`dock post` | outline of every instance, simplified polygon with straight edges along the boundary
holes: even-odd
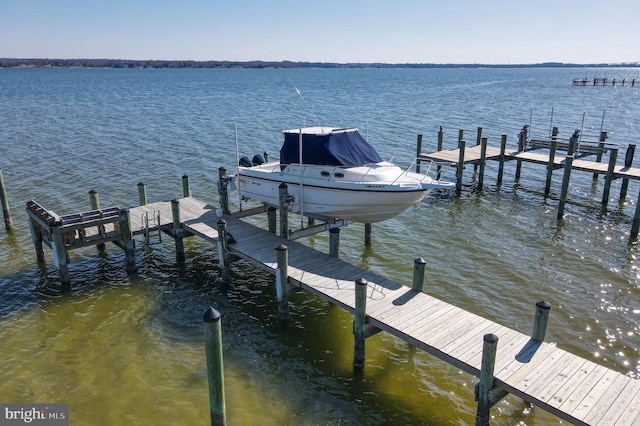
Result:
[[[136,271],[135,256],[135,245],[131,223],[131,218],[129,209],[126,208],[121,210],[120,225],[122,235],[125,254],[126,269],[128,273],[133,273]]]
[[[353,365],[354,369],[361,369],[364,367],[365,357],[365,340],[364,329],[366,322],[366,295],[368,282],[365,278],[360,278],[355,281],[355,307],[353,327],[354,339],[354,356]]]
[[[288,231],[288,213],[287,200],[289,197],[288,191],[288,187],[286,183],[281,183],[279,186],[279,200],[280,222],[280,236],[287,239]]]
[[[45,264],[45,257],[43,247],[43,237],[42,232],[38,225],[37,226],[29,215],[28,222],[29,226],[33,243],[34,243],[36,254],[38,264]]]
[[[520,131],[518,135],[518,152],[523,152],[525,149],[525,135],[524,131]],[[519,182],[521,176],[522,164],[522,160],[518,159],[516,163],[515,182]]]
[[[224,287],[228,286],[231,280],[230,267],[230,260],[228,255],[227,240],[227,223],[224,219],[220,219],[216,222],[218,235],[217,244],[220,268],[221,268],[221,279]]]
[[[557,217],[558,221],[562,219],[568,191],[570,177],[572,169],[573,155],[567,155],[564,164],[564,170],[562,186]]]
[[[605,144],[607,137],[607,132],[605,131],[601,131],[599,141],[599,148],[601,148],[601,150],[597,153],[596,158],[596,162],[602,162],[602,160]],[[593,181],[597,180],[599,175],[596,171],[593,174]]]
[[[218,190],[220,197],[220,204],[223,211],[223,214],[228,215],[230,214],[229,205],[228,188],[228,179],[226,176],[226,170],[224,167],[220,167],[218,171],[219,171],[219,175]]]
[[[416,161],[416,167],[415,169],[416,173],[420,173],[421,167],[421,163],[420,159],[419,159],[422,152],[422,147],[423,135],[418,133],[417,138]]]
[[[625,157],[624,167],[629,169],[632,165],[636,144],[630,144],[627,149]],[[622,184],[620,194],[620,201],[623,201],[626,197],[628,189],[629,182],[629,178],[622,178]]]
[[[501,139],[500,152],[499,161],[499,162],[497,182],[497,186],[501,186],[503,178],[506,148],[507,140],[507,135],[502,134]]]
[[[487,138],[481,138],[481,157],[479,166],[478,189],[480,192],[483,186],[484,174],[486,163],[487,140]],[[478,128],[480,133],[482,128]]]
[[[483,338],[484,340],[480,375],[480,379],[476,387],[476,399],[478,403],[476,419],[476,426],[488,426],[490,418],[490,410],[491,404],[490,397],[490,393],[493,388],[495,361],[497,349],[497,345],[499,338],[494,334],[485,334]]]
[[[482,139],[482,135],[483,129],[482,127],[478,127],[477,129],[476,146],[481,145]],[[478,166],[476,163],[474,166],[474,172],[478,170]],[[480,167],[482,167],[481,165]]]
[[[617,160],[618,150],[619,149],[615,148],[610,151],[610,155],[609,160],[608,169],[606,173],[604,189],[603,191],[602,206],[603,209],[607,207],[609,198],[611,184],[613,180],[614,176],[614,172]]]
[[[372,224],[370,223],[365,223],[364,230],[365,230],[364,235],[364,241],[365,245],[371,245],[372,241]]]
[[[91,210],[100,210],[100,204],[98,195],[97,191],[93,190],[93,189],[89,191],[90,206]],[[96,245],[96,246],[98,250],[104,250],[105,248],[105,243],[100,243]],[[103,225],[99,225],[99,233],[103,235],[105,232],[104,226]]]
[[[281,321],[289,321],[289,310],[287,293],[288,281],[288,247],[280,243],[276,248],[277,267],[276,272],[276,291],[278,303],[278,319]]]
[[[1,204],[4,220],[5,227],[7,231],[14,229],[8,199],[5,185],[1,168],[0,170],[0,196]]]
[[[138,191],[139,203],[140,206],[146,205],[148,202],[146,188],[146,186],[142,181],[137,184]]]
[[[189,178],[187,175],[183,175],[182,178],[183,195],[186,199],[186,197],[191,197],[191,190],[190,185]]]
[[[340,230],[340,228],[336,227],[329,230],[330,237],[329,246],[329,255],[338,259],[339,255]]]
[[[631,229],[630,236],[630,240],[633,241],[637,240],[638,235],[640,228],[640,193],[639,193],[637,202],[636,203],[636,207]]]
[[[554,136],[550,143],[550,147],[549,158],[547,166],[547,172],[545,186],[545,190],[544,194],[545,198],[549,196],[552,180],[552,175],[554,168],[554,164],[557,147],[557,140]],[[556,130],[558,128],[553,128]]]
[[[464,160],[465,148],[466,144],[464,140],[459,140],[458,144],[459,146],[459,156],[456,173],[456,195],[459,196],[461,195],[462,185],[462,181],[464,165]]]
[[[62,233],[60,229],[61,224],[58,220],[51,228],[52,240],[52,249],[54,256],[54,261],[55,265],[59,270],[59,274],[61,282],[63,288],[68,288],[70,285],[70,281],[68,265],[68,254],[66,250]]]
[[[413,278],[412,289],[417,292],[422,292],[423,288],[425,272],[426,260],[421,257],[414,260],[414,267]]]
[[[440,126],[438,134],[437,145],[437,151],[442,151],[443,149],[443,131],[442,126]],[[441,172],[442,166],[438,165],[436,171],[436,179],[438,179],[439,180],[442,174]]]
[[[213,426],[224,426],[226,423],[226,413],[224,383],[224,369],[222,343],[221,318],[220,312],[211,307],[203,315],[203,322],[207,368],[211,424]]]
[[[276,208],[272,206],[271,206],[267,208],[268,226],[268,231],[274,234],[276,234],[277,224],[276,212]]]
[[[551,305],[545,301],[540,301],[536,303],[536,308],[533,329],[531,337],[534,341],[543,342],[546,332]]]
[[[173,231],[176,249],[176,257],[178,261],[184,260],[185,256],[184,251],[184,246],[182,234],[182,226],[180,218],[180,202],[176,199],[171,200],[172,213],[173,227]]]

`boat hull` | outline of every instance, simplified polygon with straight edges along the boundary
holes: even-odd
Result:
[[[288,208],[292,212],[300,214],[319,215],[356,222],[367,223],[379,222],[394,217],[422,199],[432,189],[424,185],[416,184],[383,184],[375,182],[334,182],[326,180],[303,178],[304,185],[300,185],[300,177],[294,173],[285,173],[277,171],[267,172],[254,167],[239,170],[237,178],[238,186],[242,197],[258,200],[274,206],[279,206],[279,188],[282,183],[287,184],[287,192],[292,198]]]

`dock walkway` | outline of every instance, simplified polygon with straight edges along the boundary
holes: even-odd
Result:
[[[176,239],[177,248],[183,237],[196,235],[221,247],[218,230],[221,218],[233,240],[226,245],[229,255],[235,259],[244,259],[279,277],[282,271],[277,252],[287,246],[286,282],[295,290],[306,290],[353,313],[358,319],[357,290],[366,284],[363,339],[381,331],[391,334],[466,372],[482,379],[486,336],[496,335],[498,340],[492,379],[489,383],[489,407],[510,393],[574,424],[629,425],[640,424],[640,381],[570,353],[552,344],[522,333],[405,286],[299,243],[282,237],[230,215],[222,215],[220,209],[190,196],[167,202],[152,203],[128,209],[110,208],[77,215],[59,216],[32,201],[27,204],[34,235],[42,242],[53,242],[52,248],[74,248],[77,237],[82,236],[82,246],[100,242],[99,236],[120,246],[131,256],[130,235],[156,231],[167,233]],[[57,260],[64,266],[66,251],[58,251]],[[143,218],[151,212],[156,215],[152,226]],[[96,237],[89,238],[90,227]],[[102,226],[109,226],[111,231],[104,231]],[[67,271],[61,278],[69,279]]]
[[[480,375],[484,334],[491,333],[497,335],[499,340],[494,373],[494,397],[496,401],[507,393],[511,393],[566,420],[576,424],[601,424],[630,425],[640,423],[640,381],[629,377],[572,354],[552,344],[533,340],[530,336],[491,321],[426,294],[412,289],[296,242],[288,240],[231,216],[224,216],[228,230],[236,242],[229,245],[229,250],[234,254],[275,274],[277,265],[275,248],[283,243],[288,249],[288,270],[289,282],[351,312],[355,312],[355,281],[360,278],[367,279],[367,324],[395,336],[476,377]],[[217,216],[214,208],[193,198],[180,199],[181,212],[190,212],[182,224],[187,230],[212,242],[217,239]]]

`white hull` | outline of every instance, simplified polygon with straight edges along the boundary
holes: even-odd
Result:
[[[378,222],[394,217],[422,199],[432,188],[451,188],[452,184],[435,181],[426,176],[403,171],[398,167],[388,163],[380,163],[375,165],[349,168],[312,165],[303,165],[301,173],[299,164],[290,164],[282,172],[279,163],[267,163],[259,166],[247,167],[239,167],[237,181],[242,197],[258,200],[275,206],[279,206],[279,187],[282,182],[287,184],[287,193],[294,198],[289,208],[294,213],[313,214],[357,222],[367,223]]]

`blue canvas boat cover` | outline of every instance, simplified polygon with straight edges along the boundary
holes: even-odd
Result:
[[[381,158],[372,146],[354,128],[343,129],[313,127],[315,128],[297,129],[284,131],[285,139],[280,152],[280,165],[299,163],[299,145],[300,131],[302,131],[303,140],[302,145],[302,159],[304,164],[353,167],[374,163],[382,162]]]

